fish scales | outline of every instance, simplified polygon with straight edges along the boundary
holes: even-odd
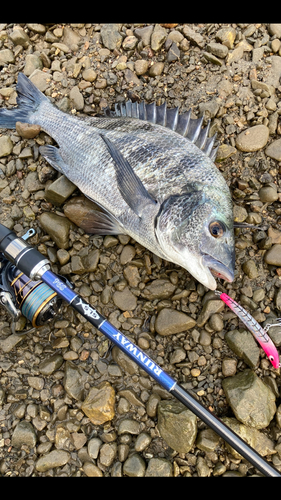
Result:
[[[59,111],[24,75],[19,74],[17,89],[18,93],[18,107],[13,110],[0,109],[0,127],[14,128],[16,120],[37,124],[57,142],[59,148],[44,146],[40,148],[41,154],[80,189],[82,193],[102,207],[116,226],[113,231],[127,233],[144,246],[162,258],[180,265],[190,271],[197,279],[210,288],[215,289],[216,285],[213,275],[232,281],[234,268],[234,247],[232,206],[229,189],[225,180],[209,156],[188,139],[177,132],[161,125],[126,116],[117,117],[90,117],[82,118]]]

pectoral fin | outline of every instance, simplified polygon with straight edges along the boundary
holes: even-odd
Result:
[[[142,217],[143,211],[149,205],[155,207],[156,203],[157,203],[148,192],[137,175],[135,173],[132,167],[116,146],[108,138],[103,135],[101,135],[113,160],[119,190],[124,200],[135,213],[140,217]]]

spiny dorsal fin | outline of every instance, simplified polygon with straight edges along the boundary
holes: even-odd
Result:
[[[197,119],[191,119],[191,109],[181,115],[178,108],[167,108],[166,102],[158,107],[155,103],[145,104],[144,101],[140,103],[128,101],[115,104],[115,111],[110,111],[108,107],[104,111],[106,116],[111,117],[122,117],[137,118],[141,120],[149,121],[150,123],[162,125],[175,131],[192,142],[214,161],[215,160],[218,147],[214,148],[215,135],[209,138],[208,136],[210,125],[210,121],[208,122],[206,127],[202,129],[203,120],[203,116]]]

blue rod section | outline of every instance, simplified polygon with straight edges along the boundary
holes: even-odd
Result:
[[[57,276],[49,270],[42,275],[41,279],[69,304],[81,314],[90,322],[102,333],[122,350],[126,354],[161,385],[167,390],[170,391],[175,386],[176,382],[158,365],[116,328],[104,317],[72,290]]]

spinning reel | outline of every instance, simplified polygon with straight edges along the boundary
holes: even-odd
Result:
[[[62,303],[62,299],[50,287],[40,280],[32,280],[22,272],[5,257],[4,254],[0,253],[0,303],[8,312],[12,317],[14,322],[18,320],[22,313],[31,323],[33,327],[40,327],[53,318],[57,314]],[[35,229],[29,229],[21,238],[26,241],[35,234]],[[66,278],[59,276],[68,286],[72,286]]]

